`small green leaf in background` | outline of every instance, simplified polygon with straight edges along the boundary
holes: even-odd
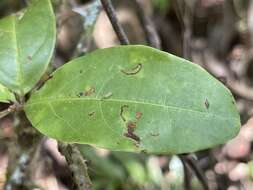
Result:
[[[25,108],[28,117],[34,126],[45,135],[66,142],[94,145],[112,150],[153,153],[174,154],[192,152],[221,144],[234,137],[240,129],[240,120],[232,94],[226,87],[198,65],[164,52],[148,47],[147,46],[122,46],[98,50],[85,56],[72,61],[59,69],[53,74],[53,78],[46,83],[38,92],[32,95]]]
[[[55,43],[55,19],[50,0],[33,0],[29,7],[21,13],[17,15],[13,15],[0,20],[0,82],[8,88],[14,91],[20,95],[23,95],[33,88],[45,71],[52,55]]]
[[[7,88],[0,84],[0,102],[9,103],[11,101],[15,101],[15,97]]]

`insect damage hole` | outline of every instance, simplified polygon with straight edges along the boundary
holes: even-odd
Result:
[[[133,68],[129,70],[121,70],[121,72],[127,75],[134,75],[140,72],[142,68],[142,64],[140,62],[138,65]]]
[[[124,133],[124,136],[133,140],[137,143],[134,144],[138,147],[139,147],[140,139],[141,138],[137,136],[134,132],[136,128],[137,124],[137,121],[133,121],[129,120],[127,122],[127,119],[125,115],[126,109],[130,108],[129,107],[128,105],[123,105],[122,107],[121,105],[120,112],[120,117],[125,124],[126,128],[127,128],[127,132]],[[139,119],[141,116],[142,115],[138,115]]]
[[[206,98],[205,103],[206,110],[207,108],[208,110],[210,105],[208,100]]]

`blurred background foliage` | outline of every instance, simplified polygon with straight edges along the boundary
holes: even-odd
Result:
[[[116,7],[117,15],[132,44],[144,44],[149,45],[149,37],[146,32],[147,20],[143,20],[143,14],[148,18],[148,26],[152,26],[159,39],[158,47],[163,50],[176,55],[190,59],[203,67],[229,87],[235,96],[243,124],[240,134],[233,140],[224,145],[212,149],[194,153],[190,155],[206,177],[210,190],[253,190],[253,156],[252,152],[253,128],[253,79],[253,0],[194,0],[190,1],[184,0],[137,0],[142,9],[137,6],[134,0],[125,1],[121,0],[114,0],[113,3]],[[87,163],[92,181],[95,189],[104,190],[133,190],[137,189],[144,190],[180,190],[186,188],[194,190],[204,189],[190,166],[183,163],[180,156],[154,155],[113,152],[81,144],[79,148]],[[105,13],[102,8],[99,1],[81,0],[53,0],[57,21],[57,44],[54,58],[44,78],[51,72],[71,59],[85,54],[95,49],[109,47],[120,44]],[[56,190],[72,189],[71,174],[64,159],[57,150],[56,142],[51,139],[43,138],[38,149],[38,155],[31,164],[34,169],[33,180],[41,189]],[[7,166],[13,164],[9,157],[13,153],[16,141],[15,126],[15,116],[10,116],[0,120],[0,190],[3,188],[8,170]],[[14,13],[26,6],[27,0],[0,0],[0,17]],[[185,174],[187,174],[191,189],[186,183]],[[0,104],[1,109],[7,108],[5,104]]]

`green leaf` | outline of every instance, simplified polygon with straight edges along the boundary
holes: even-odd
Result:
[[[23,95],[33,88],[45,71],[52,55],[55,43],[55,19],[50,0],[33,0],[28,8],[18,15],[12,15],[1,20],[0,21],[0,82],[7,87],[20,95]]]
[[[47,82],[44,87],[34,94],[25,106],[25,110],[29,119],[37,129],[46,135],[62,141],[89,144],[113,150],[170,154],[191,152],[211,147],[223,143],[237,134],[240,127],[240,120],[233,97],[226,87],[200,67],[190,62],[167,53],[146,46],[121,46],[112,48],[98,50],[88,55],[72,61],[55,72],[52,79]]]
[[[11,101],[15,102],[13,101],[15,101],[15,97],[7,88],[0,84],[0,102],[9,103]]]

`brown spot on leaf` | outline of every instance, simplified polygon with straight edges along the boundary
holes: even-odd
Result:
[[[80,97],[84,95],[83,91],[82,93],[81,91],[80,94],[79,92],[77,96]]]
[[[138,142],[139,143],[140,142],[140,138],[135,134],[134,135],[134,131],[136,127],[136,123],[131,121],[130,120],[127,124],[127,133],[126,133],[123,135],[134,140]]]
[[[113,95],[112,92],[110,92],[106,94],[101,98],[104,99],[108,99]]]
[[[205,105],[206,109],[208,109],[210,105],[207,99],[205,101]]]
[[[95,94],[95,88],[93,87],[89,87],[86,91],[85,89],[84,96],[91,96],[94,92]]]
[[[137,120],[141,119],[142,115],[143,115],[142,112],[136,112],[135,116]]]
[[[140,72],[142,68],[142,64],[140,62],[138,65],[133,68],[129,70],[121,70],[121,72],[127,75],[134,75]]]
[[[128,132],[133,133],[136,127],[136,123],[131,121],[130,120],[127,124]]]
[[[124,117],[124,113],[125,109],[126,109],[130,106],[126,105],[122,105],[124,106],[121,106],[120,112],[120,116],[123,121],[126,122],[126,118]]]
[[[133,133],[125,133],[124,136],[132,139],[138,142],[139,143],[140,142],[140,138],[136,135]]]
[[[27,58],[29,61],[32,61],[32,56],[29,55]]]
[[[87,115],[90,117],[91,117],[95,116],[95,112],[93,112],[95,111],[91,112]]]
[[[156,137],[160,135],[159,133],[151,133],[150,135],[154,137]]]

